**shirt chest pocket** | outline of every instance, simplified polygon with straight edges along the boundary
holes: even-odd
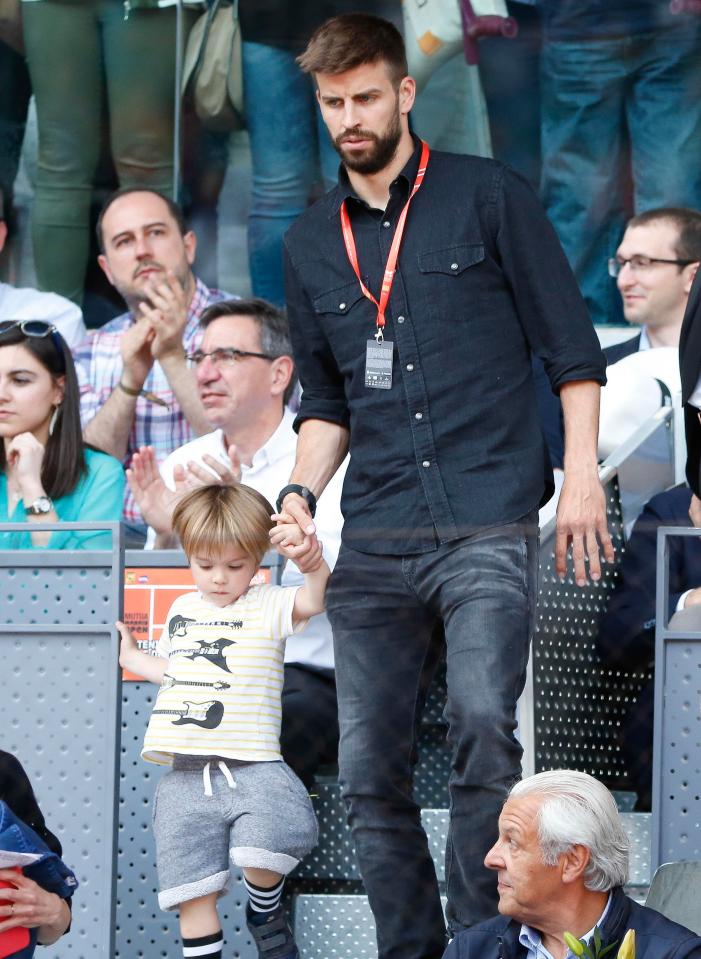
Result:
[[[484,245],[480,243],[462,244],[424,253],[418,255],[419,270],[423,274],[434,274],[455,277],[461,276],[471,267],[484,261],[485,257]]]
[[[366,299],[361,290],[358,281],[355,281],[319,294],[313,298],[313,307],[336,358],[339,368],[343,368],[357,358],[360,345],[374,333],[375,307]]]
[[[485,249],[482,242],[457,244],[418,254],[418,266],[423,308],[432,318],[436,332],[444,322],[451,324],[458,318],[474,321],[482,312],[477,308],[487,290],[488,282],[483,268],[485,261]]]

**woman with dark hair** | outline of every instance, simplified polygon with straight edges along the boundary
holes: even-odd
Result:
[[[0,548],[100,549],[111,547],[110,531],[82,532],[78,531],[40,532],[31,530],[32,524],[65,521],[72,522],[117,521],[121,518],[124,481],[123,467],[114,458],[85,445],[82,438],[79,408],[79,391],[74,364],[69,348],[54,326],[38,320],[15,321],[4,320],[0,322],[0,513],[0,522],[27,522],[28,532],[0,532]]]

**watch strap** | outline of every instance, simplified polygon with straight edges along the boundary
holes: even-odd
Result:
[[[52,500],[47,496],[40,496],[32,503],[26,506],[25,507],[25,515],[32,516],[43,516],[48,514],[54,507]]]
[[[280,491],[276,504],[276,509],[279,514],[282,510],[282,505],[285,497],[290,493],[295,493],[304,499],[307,503],[311,516],[314,517],[316,510],[316,498],[309,488],[305,486],[297,484],[289,484]]]

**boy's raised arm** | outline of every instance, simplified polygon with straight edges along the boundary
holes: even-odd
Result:
[[[116,626],[121,638],[119,661],[120,666],[156,684],[161,684],[169,660],[163,657],[153,656],[140,650],[126,625],[122,621],[117,621]]]
[[[304,578],[304,585],[297,590],[292,616],[293,623],[297,623],[323,612],[325,608],[325,596],[328,580],[330,576],[330,568],[322,558],[320,564],[314,571],[305,573]]]

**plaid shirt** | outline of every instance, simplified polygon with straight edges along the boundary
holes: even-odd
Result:
[[[135,321],[132,312],[126,312],[88,336],[73,352],[80,386],[81,416],[83,428],[92,420],[117,386],[121,378],[123,366],[120,348],[121,335]],[[153,446],[160,462],[171,452],[195,437],[180,408],[164,372],[158,362],[154,362],[143,387],[168,402],[168,408],[153,403],[140,395],[137,399],[134,419],[130,433],[124,465],[128,466],[134,452],[144,445]],[[202,339],[199,318],[205,308],[216,302],[229,298],[229,294],[209,288],[198,279],[189,308],[187,321],[183,335],[184,351],[189,354],[199,347]],[[125,490],[124,521],[140,524],[144,522],[128,485]]]

